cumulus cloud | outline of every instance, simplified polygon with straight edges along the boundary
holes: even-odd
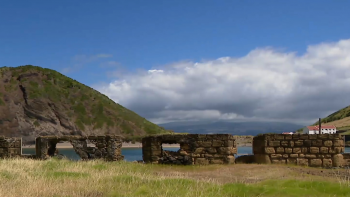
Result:
[[[350,104],[350,45],[350,39],[331,43],[322,43],[317,45],[309,46],[304,54],[298,55],[294,52],[286,52],[275,50],[271,48],[256,48],[246,55],[238,58],[228,57],[222,57],[214,60],[199,62],[184,61],[169,65],[161,69],[156,69],[145,72],[126,75],[117,79],[110,84],[96,87],[100,91],[122,105],[157,123],[187,120],[229,120],[244,121],[251,120],[274,121],[283,121],[299,123],[312,122]]]

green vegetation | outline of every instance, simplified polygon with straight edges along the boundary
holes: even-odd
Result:
[[[299,178],[291,178],[285,179],[281,177],[276,177],[276,179],[261,181],[252,183],[244,182],[244,177],[239,180],[235,180],[221,182],[214,179],[203,178],[196,178],[185,174],[190,173],[198,174],[202,172],[207,175],[211,172],[213,177],[218,174],[216,170],[229,169],[227,166],[177,166],[177,167],[158,165],[148,165],[124,162],[104,162],[99,160],[84,162],[74,162],[66,160],[51,159],[43,161],[24,159],[5,159],[0,162],[0,190],[3,196],[120,196],[160,196],[164,197],[183,196],[193,197],[232,196],[259,196],[264,197],[275,196],[298,197],[306,197],[315,196],[319,197],[330,196],[349,196],[350,192],[350,185],[348,181],[329,179],[325,179],[321,180],[317,179]],[[261,174],[267,171],[262,169]],[[269,165],[270,169],[276,168]],[[221,178],[225,178],[224,174]],[[246,175],[250,177],[254,175]]]
[[[326,123],[342,119],[348,117],[350,117],[350,106],[346,107],[330,115],[325,118],[321,119],[322,124],[323,123]],[[317,121],[314,125],[318,124],[318,123]]]
[[[154,134],[168,133],[170,132],[148,121],[144,118],[116,103],[106,96],[91,88],[53,70],[30,65],[15,67],[4,67],[0,68],[1,75],[11,76],[10,80],[4,84],[5,92],[18,91],[20,84],[24,87],[29,100],[40,99],[46,102],[51,102],[58,106],[63,106],[58,110],[66,116],[82,131],[88,128],[94,129],[99,129],[107,132],[114,131],[125,136],[136,136]],[[0,95],[0,106],[5,104]]]

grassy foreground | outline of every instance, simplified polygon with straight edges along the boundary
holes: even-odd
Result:
[[[78,162],[51,159],[46,161],[40,161],[24,159],[6,159],[0,161],[0,196],[4,196],[8,197],[15,196],[95,196],[160,196],[164,197],[183,196],[195,197],[206,196],[315,196],[319,197],[326,196],[350,196],[350,185],[348,181],[327,180],[317,179],[313,180],[308,178],[303,180],[297,179],[281,179],[277,174],[276,179],[268,180],[252,183],[237,182],[233,183],[226,183],[207,178],[199,179],[188,176],[191,171],[199,174],[213,170],[220,170],[221,166],[180,166],[176,167],[157,165],[146,165],[134,163],[122,162],[106,162],[100,161]],[[225,169],[230,169],[230,166],[224,166]],[[248,175],[249,172],[242,172]],[[169,171],[173,173],[164,173]]]

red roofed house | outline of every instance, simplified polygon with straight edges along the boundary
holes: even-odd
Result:
[[[306,134],[335,134],[336,132],[336,127],[332,125],[321,125],[321,133],[319,133],[319,127],[318,125],[316,126],[308,126],[303,129],[303,133]]]

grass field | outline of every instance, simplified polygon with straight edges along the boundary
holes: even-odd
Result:
[[[178,166],[148,165],[124,162],[106,162],[100,161],[78,162],[51,159],[43,161],[20,159],[0,160],[0,196],[92,196],[160,196],[164,197],[171,196],[193,197],[208,196],[319,196],[350,196],[350,183],[347,176],[342,176],[348,171],[317,169],[293,166],[266,165],[248,164],[224,165],[196,166]]]

